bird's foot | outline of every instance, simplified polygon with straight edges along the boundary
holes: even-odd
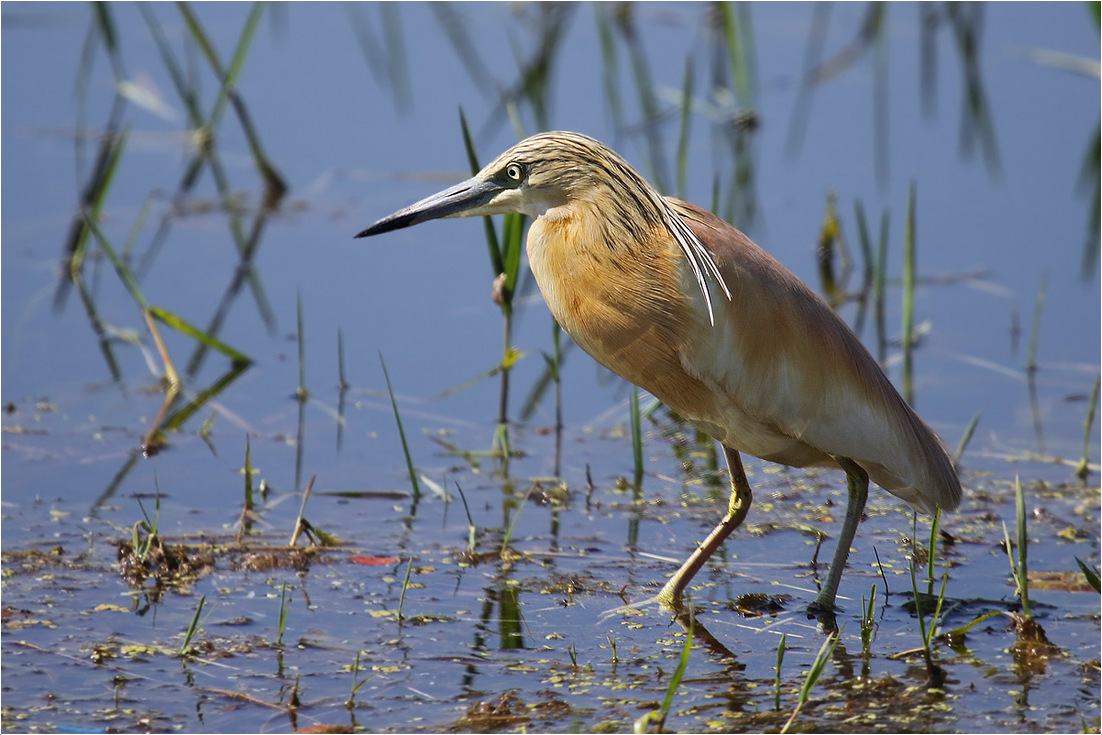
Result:
[[[654,605],[658,605],[668,611],[676,614],[684,612],[685,608],[680,585],[676,584],[676,580],[672,579],[657,594],[648,598],[611,609],[606,611],[600,615],[601,621],[611,616],[634,611]]]
[[[655,596],[607,610],[599,615],[599,620],[602,622],[608,618],[617,615],[627,613],[633,613],[644,608],[657,604],[668,608],[669,606],[665,599],[660,594]]]
[[[841,609],[834,603],[833,599],[827,600],[817,597],[813,602],[808,605],[807,610],[808,617],[816,619],[819,623],[825,632],[837,631],[836,613]]]

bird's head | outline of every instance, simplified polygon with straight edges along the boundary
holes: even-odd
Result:
[[[656,189],[615,152],[592,138],[572,132],[551,132],[534,135],[508,149],[471,178],[379,220],[355,237],[365,237],[408,227],[431,219],[519,212],[536,219],[554,208],[584,208],[588,222],[603,233],[602,242],[629,252],[634,247],[664,233],[679,246],[700,289],[709,318],[715,323],[708,281],[713,279],[728,300],[731,294],[710,251]]]
[[[536,218],[549,210],[595,194],[603,188],[608,191],[626,183],[622,178],[627,177],[633,187],[650,188],[632,168],[615,153],[596,140],[579,134],[566,132],[551,132],[534,135],[520,142],[500,155],[470,179],[428,197],[380,220],[361,232],[356,237],[371,236],[414,225],[431,219],[511,213],[520,213]]]

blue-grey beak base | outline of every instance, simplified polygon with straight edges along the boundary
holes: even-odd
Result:
[[[381,219],[355,236],[359,238],[380,234],[407,227],[429,220],[450,217],[462,216],[469,210],[487,203],[501,190],[501,186],[491,181],[481,180],[476,177],[465,181],[428,197],[399,211]]]

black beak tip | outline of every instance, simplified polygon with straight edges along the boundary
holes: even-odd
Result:
[[[396,218],[392,216],[377,221],[354,236],[354,239],[367,237],[391,231],[401,226],[395,222]]]
[[[404,211],[396,213],[379,220],[354,236],[354,239],[362,238],[386,233],[405,228],[417,223],[418,219],[415,215]]]

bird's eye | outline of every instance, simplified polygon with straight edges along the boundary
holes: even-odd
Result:
[[[524,175],[524,167],[518,163],[511,163],[506,166],[505,171],[508,178],[514,181],[521,181]]]

